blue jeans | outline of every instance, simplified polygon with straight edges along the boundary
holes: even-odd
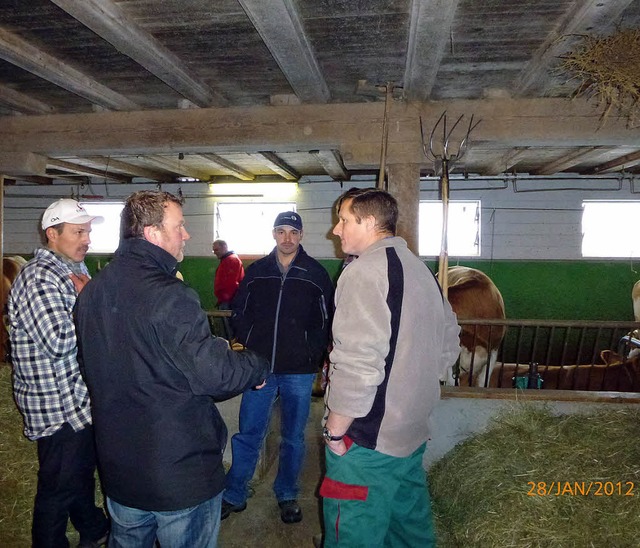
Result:
[[[108,548],[153,548],[157,538],[162,548],[216,548],[220,524],[220,519],[222,492],[214,497],[196,506],[176,511],[147,511],[129,507],[120,504],[107,497],[107,505],[111,518],[111,529]]]
[[[296,499],[299,491],[298,479],[305,455],[304,433],[310,409],[311,395],[315,374],[271,374],[267,379],[266,385],[261,390],[248,390],[243,394],[239,417],[239,432],[232,437],[232,465],[227,475],[224,499],[235,505],[241,505],[246,501],[248,494],[248,483],[253,477],[263,442],[267,432],[274,400],[279,394],[281,409],[281,440],[278,472],[273,487],[277,501]]]

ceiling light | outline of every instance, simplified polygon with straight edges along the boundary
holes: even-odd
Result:
[[[289,182],[285,183],[279,182],[277,183],[210,183],[209,188],[212,195],[221,197],[228,196],[232,196],[236,197],[243,196],[261,196],[268,200],[290,200],[296,197],[298,185],[296,182]]]

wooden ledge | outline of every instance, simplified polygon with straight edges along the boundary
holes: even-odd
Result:
[[[532,401],[556,401],[579,402],[604,402],[628,404],[635,404],[640,403],[640,392],[588,391],[541,389],[488,388],[470,387],[462,387],[442,386],[441,391],[441,399],[464,398],[511,400]]]

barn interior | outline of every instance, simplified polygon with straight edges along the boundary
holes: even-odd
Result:
[[[216,305],[208,286],[212,270],[211,240],[217,236],[217,205],[226,200],[256,200],[263,183],[294,183],[294,206],[307,217],[305,246],[335,274],[342,255],[329,234],[334,200],[348,186],[384,185],[398,198],[401,209],[400,233],[416,252],[420,246],[419,201],[439,199],[445,155],[451,200],[478,200],[479,234],[477,252],[454,260],[490,272],[504,293],[510,318],[630,320],[629,289],[636,277],[632,260],[591,260],[581,255],[583,201],[588,200],[634,200],[640,163],[639,134],[628,94],[614,95],[623,85],[614,79],[610,88],[594,85],[594,75],[569,66],[593,40],[627,39],[613,59],[599,58],[600,66],[625,67],[633,83],[640,5],[637,0],[491,1],[386,0],[330,1],[278,0],[223,0],[100,1],[36,0],[28,3],[4,0],[0,1],[0,170],[3,186],[2,253],[29,255],[38,244],[37,220],[41,210],[58,197],[73,196],[88,202],[120,201],[134,189],[160,187],[183,195],[192,236],[184,265],[207,310]],[[226,182],[250,185],[226,198],[216,195]],[[109,258],[93,254],[91,268],[96,269]],[[603,277],[611,283],[605,297],[598,288]],[[435,268],[433,251],[422,253]],[[442,145],[450,137],[446,155]]]
[[[399,233],[433,270],[438,270],[438,251],[419,252],[424,238],[420,202],[442,200],[446,174],[450,200],[477,202],[477,240],[474,253],[450,254],[449,263],[474,267],[488,274],[502,293],[508,320],[519,321],[564,322],[621,322],[627,329],[634,320],[631,290],[638,278],[637,247],[624,256],[584,256],[583,212],[586,202],[637,202],[640,167],[640,131],[637,117],[640,47],[640,0],[54,0],[0,0],[0,254],[30,256],[40,241],[37,225],[43,210],[59,197],[73,197],[87,204],[121,203],[134,190],[161,188],[182,196],[191,238],[180,270],[208,311],[216,305],[210,286],[218,263],[210,250],[214,238],[235,239],[221,225],[221,204],[282,202],[300,212],[305,222],[304,248],[336,278],[344,258],[330,233],[336,198],[351,186],[377,186],[388,189],[400,202]],[[111,258],[112,250],[89,254],[87,264],[94,274]],[[294,185],[287,199],[265,197],[266,184]],[[631,245],[637,239],[632,231],[618,237]],[[260,254],[236,249],[247,262]],[[258,227],[258,220],[248,215],[244,224]],[[583,62],[594,59],[596,68],[588,71]],[[590,356],[597,356],[601,348],[589,347]]]

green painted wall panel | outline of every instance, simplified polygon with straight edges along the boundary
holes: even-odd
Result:
[[[534,319],[626,321],[633,320],[633,311],[631,293],[633,285],[640,275],[632,271],[628,262],[597,261],[464,261],[464,265],[477,268],[490,276],[503,295],[507,317],[513,319]]]
[[[631,293],[633,285],[640,277],[640,273],[634,272],[629,262],[611,261],[476,261],[466,260],[453,263],[477,268],[491,277],[503,295],[508,319],[535,319],[629,321],[633,320]],[[198,292],[204,309],[215,308],[215,299],[213,295],[213,279],[218,263],[217,259],[206,257],[186,257],[179,267],[186,282]],[[335,282],[340,272],[342,261],[338,259],[320,259],[321,263]],[[88,256],[86,262],[93,274],[110,259],[105,256]],[[435,272],[437,265],[436,261],[425,261]],[[250,264],[245,261],[245,268]]]

